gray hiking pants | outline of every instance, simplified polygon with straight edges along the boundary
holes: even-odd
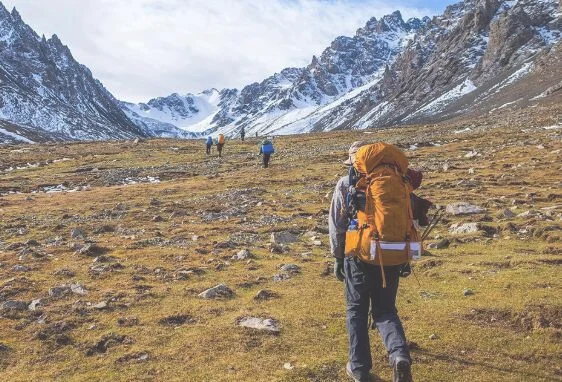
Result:
[[[399,281],[400,266],[384,266],[387,288],[382,288],[381,267],[365,263],[354,257],[346,257],[344,262],[345,282],[345,291],[347,307],[346,323],[349,341],[349,359],[351,370],[368,372],[372,367],[372,360],[369,340],[368,325],[369,308],[371,305],[373,322],[379,333],[387,350],[391,366],[399,360],[411,361],[403,327],[398,316],[395,304]]]

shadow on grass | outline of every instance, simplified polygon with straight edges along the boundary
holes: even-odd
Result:
[[[482,368],[520,376],[521,380],[532,381],[544,380],[545,381],[560,381],[559,377],[544,375],[540,375],[536,373],[528,372],[505,367],[498,366],[491,363],[474,361],[450,355],[438,354],[423,350],[414,350],[413,353],[431,359],[452,363],[456,363],[465,366],[481,367]]]

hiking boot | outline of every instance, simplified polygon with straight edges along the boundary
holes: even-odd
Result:
[[[351,370],[351,364],[348,362],[346,366],[346,372],[349,377],[355,382],[371,382],[371,378],[368,372],[354,371]]]
[[[410,363],[406,360],[401,360],[396,362],[393,368],[393,382],[412,382],[411,368]]]

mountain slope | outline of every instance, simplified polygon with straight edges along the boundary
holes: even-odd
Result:
[[[53,133],[53,137],[63,137],[67,140],[92,140],[119,139],[150,135],[133,123],[120,109],[115,98],[92,75],[89,69],[75,61],[69,49],[63,45],[56,35],[49,39],[37,35],[21,18],[15,8],[10,14],[0,2],[0,117],[13,123]]]
[[[449,7],[442,16],[434,18],[395,61],[382,80],[344,106],[334,109],[330,114],[315,122],[314,130],[374,127],[436,121],[461,115],[481,114],[502,106],[502,102],[527,102],[546,90],[547,84],[542,88],[535,87],[522,93],[514,91],[513,86],[535,70],[535,61],[549,54],[553,45],[560,41],[561,31],[560,15],[557,11],[558,3],[552,0],[536,1],[478,1],[468,0]],[[555,83],[562,80],[561,63],[552,65]]]

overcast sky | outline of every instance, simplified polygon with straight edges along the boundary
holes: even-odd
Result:
[[[372,17],[380,17],[399,8],[404,18],[440,14],[453,0],[292,0],[1,0],[9,10],[15,6],[28,24],[39,34],[44,34],[48,37],[56,33],[78,61],[91,69],[93,73],[117,98],[137,102],[172,93],[196,93],[209,88],[241,87],[250,83],[262,80],[286,67],[302,67],[309,63],[313,54],[319,55],[339,34],[351,36]]]

